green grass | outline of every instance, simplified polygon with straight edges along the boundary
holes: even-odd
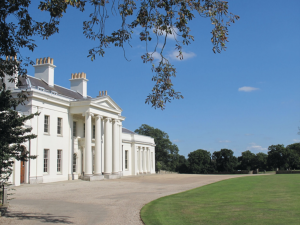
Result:
[[[181,224],[258,224],[300,224],[300,174],[285,174],[281,175],[256,176],[236,178],[222,181],[177,194],[164,197],[151,202],[143,207],[141,211],[141,215],[142,219],[146,225],[173,224],[171,225]]]

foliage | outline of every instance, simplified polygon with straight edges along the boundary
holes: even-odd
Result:
[[[152,63],[151,69],[155,74],[152,79],[154,86],[151,92],[146,99],[146,103],[150,104],[155,108],[164,109],[166,103],[174,99],[184,98],[181,93],[174,90],[171,78],[176,77],[176,70],[164,56],[164,48],[166,44],[168,35],[174,35],[176,42],[175,48],[178,52],[178,58],[183,59],[182,45],[189,45],[194,38],[191,34],[188,22],[195,18],[195,14],[199,14],[201,17],[210,18],[210,21],[213,26],[211,41],[213,45],[213,52],[219,52],[226,49],[226,42],[228,42],[228,28],[230,24],[235,22],[239,17],[228,12],[228,2],[217,0],[179,0],[173,1],[169,0],[163,1],[154,0],[137,2],[132,0],[125,0],[117,2],[114,0],[94,0],[90,1],[84,0],[46,0],[40,1],[38,8],[42,11],[49,13],[51,19],[47,22],[32,17],[29,12],[29,6],[32,4],[30,0],[2,0],[0,3],[0,27],[1,31],[0,42],[0,61],[1,66],[0,71],[0,77],[3,78],[5,73],[12,76],[17,69],[21,76],[26,76],[26,66],[33,63],[29,58],[20,56],[20,49],[25,48],[32,51],[37,47],[34,40],[35,36],[40,36],[47,40],[51,35],[59,32],[59,23],[66,12],[68,7],[74,7],[81,11],[91,8],[90,18],[83,22],[83,32],[86,38],[97,41],[97,46],[89,50],[88,55],[93,62],[97,55],[104,56],[106,48],[113,46],[123,48],[127,44],[131,46],[130,42],[134,29],[141,28],[142,30],[139,35],[141,41],[145,43],[146,47],[146,53],[141,56],[144,63]],[[121,17],[121,22],[120,26],[115,28],[110,34],[105,34],[105,28],[107,19],[112,15]],[[18,64],[11,62],[6,63],[5,56],[14,56],[18,54]],[[157,66],[153,62],[153,54],[159,52],[161,59]],[[155,37],[155,47],[152,51],[148,50],[148,42],[153,41]],[[158,47],[160,36],[163,38],[163,47],[158,51]]]
[[[237,165],[237,159],[234,155],[233,157],[233,151],[229,149],[222,149],[219,151],[215,151],[212,156],[212,160],[215,161],[216,169],[219,172],[226,171],[230,172],[234,171],[234,170]]]
[[[274,169],[278,168],[282,170],[294,168],[299,168],[300,160],[299,156],[297,153],[297,151],[291,148],[285,148],[283,144],[279,144],[277,145],[273,145],[269,146],[268,150],[268,164],[270,168]]]
[[[181,173],[189,173],[190,169],[189,168],[189,163],[187,159],[186,160],[185,156],[181,155],[179,155],[179,158],[177,166],[175,171]]]
[[[211,153],[205,150],[199,149],[197,150],[192,152],[188,154],[188,158],[189,166],[190,173],[194,174],[198,174],[203,173],[205,174],[214,172],[214,168],[211,162]]]
[[[264,153],[260,152],[256,154],[254,160],[254,167],[255,169],[258,168],[260,172],[261,171],[267,170],[267,163],[268,155]]]
[[[15,110],[18,104],[18,101],[13,99],[9,90],[0,92],[0,172],[0,183],[7,181],[12,172],[13,167],[14,159],[19,160],[25,161],[31,158],[35,158],[35,156],[29,156],[29,152],[23,144],[25,142],[36,137],[36,135],[30,133],[33,128],[25,127],[25,122],[30,119],[34,117],[34,115],[38,115],[37,113],[29,115],[30,116],[21,115]]]
[[[168,134],[161,130],[157,128],[155,128],[145,124],[142,124],[139,128],[135,130],[135,133],[152,137],[154,140],[156,145],[155,148],[155,161],[160,163],[161,167],[161,169],[171,171],[175,171],[178,164],[179,158],[179,153],[178,155],[179,150],[177,146],[170,141],[169,138]],[[160,168],[156,167],[156,171]]]
[[[254,164],[255,159],[255,155],[254,153],[250,153],[252,152],[248,150],[244,152],[242,152],[242,156],[237,159],[239,160],[241,164],[239,166],[241,170],[247,170],[249,171],[255,169],[254,167],[255,163]]]

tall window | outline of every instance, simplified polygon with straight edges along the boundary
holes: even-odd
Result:
[[[77,135],[77,124],[74,120],[73,122],[73,136],[76,137]]]
[[[48,165],[49,151],[48,149],[44,149],[44,173],[48,173]]]
[[[77,156],[74,152],[73,157],[73,172],[76,172],[76,160]]]
[[[95,125],[93,125],[93,134],[92,138],[95,139]]]
[[[125,150],[125,169],[128,169],[128,150]]]
[[[49,133],[49,117],[50,116],[46,115],[44,117],[44,133]]]
[[[58,119],[57,122],[57,134],[60,134],[61,136],[62,132],[62,118],[56,118]]]
[[[57,172],[61,173],[62,158],[62,150],[57,150]]]
[[[83,133],[83,137],[85,137],[85,123],[83,124],[84,126]]]

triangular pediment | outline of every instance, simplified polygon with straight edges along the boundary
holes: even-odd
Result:
[[[113,110],[122,111],[122,109],[110,98],[112,97],[106,96],[105,97],[101,97],[93,100],[93,104],[106,108],[113,109]]]

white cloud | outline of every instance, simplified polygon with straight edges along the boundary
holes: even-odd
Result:
[[[160,62],[161,58],[161,55],[157,52],[150,53],[152,52],[148,53],[153,55],[151,56],[155,59],[153,60],[159,60]]]
[[[252,136],[253,134],[248,133],[246,134],[244,135],[246,136]]]
[[[192,58],[196,56],[196,54],[192,52],[182,52],[183,56],[183,60],[186,60]],[[173,51],[173,52],[169,54],[169,57],[172,59],[180,61],[180,59],[181,58],[177,57],[179,53],[178,51]]]
[[[296,143],[300,142],[300,139],[293,139],[293,142],[297,142]]]
[[[178,142],[182,142],[182,140],[178,139],[173,139],[175,140],[171,141],[177,143]]]
[[[255,91],[260,89],[258,88],[245,86],[240,88],[239,87],[238,91],[250,92]]]
[[[219,140],[218,143],[230,143],[232,141],[226,140]]]
[[[263,148],[262,146],[258,145],[255,143],[250,143],[250,146],[246,147],[250,150],[261,151],[266,151],[269,149],[267,148]]]

